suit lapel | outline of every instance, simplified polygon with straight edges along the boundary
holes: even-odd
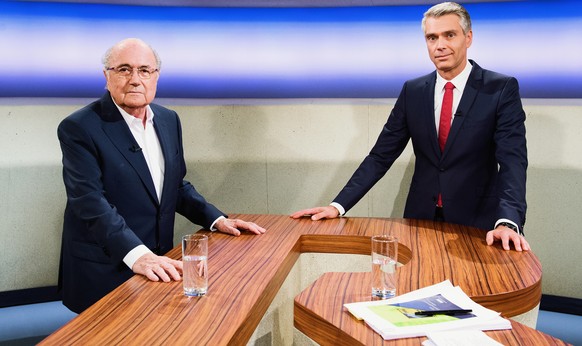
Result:
[[[153,106],[151,110],[155,112],[154,123],[154,127],[159,140],[163,155],[164,159],[164,171],[165,176],[169,176],[167,174],[169,167],[173,167],[171,161],[175,155],[172,155],[169,135],[168,128],[164,115],[157,107],[154,111]],[[164,179],[164,183],[162,189],[162,201],[167,194],[167,184],[169,183],[169,179]]]
[[[157,196],[153,182],[145,159],[141,150],[135,150],[139,147],[126,123],[111,99],[108,92],[102,99],[102,103],[103,117],[104,121],[102,126],[103,130],[113,144],[121,154],[128,162],[140,179],[153,199],[157,201]]]
[[[469,111],[475,100],[482,85],[482,69],[475,63],[471,61],[473,65],[472,71],[468,79],[459,104],[455,113],[455,115],[447,140],[443,154],[443,159],[454,144],[455,139],[459,133],[463,123],[467,116],[469,116]]]
[[[425,83],[423,92],[422,93],[426,98],[422,104],[425,105],[425,109],[423,109],[423,114],[427,115],[425,121],[428,131],[431,145],[436,157],[440,157],[441,153],[440,148],[438,142],[438,137],[437,130],[435,124],[435,115],[434,104],[436,76],[436,71],[435,73],[430,74]]]

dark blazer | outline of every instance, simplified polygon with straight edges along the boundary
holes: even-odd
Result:
[[[61,122],[57,130],[63,156],[63,175],[67,196],[67,202],[64,217],[59,282],[62,291],[64,305],[76,312],[82,311],[132,276],[133,272],[122,261],[125,255],[136,246],[143,244],[159,255],[172,249],[173,243],[175,212],[180,213],[194,223],[207,227],[223,213],[204,199],[189,182],[184,180],[186,169],[183,154],[181,126],[178,116],[175,112],[155,104],[150,105],[155,115],[154,126],[162,149],[165,162],[165,173],[161,201],[159,201],[144,156],[108,92],[102,98],[75,112]]]
[[[522,107],[517,79],[480,68],[475,62],[469,61],[473,66],[453,121],[448,139],[443,154],[439,148],[434,111],[434,88],[436,80],[436,72],[406,82],[387,121],[376,143],[344,188],[334,200],[349,211],[387,171],[402,152],[411,138],[415,155],[415,167],[404,213],[404,218],[434,219],[437,196],[442,193],[445,221],[472,226],[487,230],[492,229],[496,221],[502,218],[511,220],[522,228],[525,223],[526,207],[526,182],[527,156],[525,132],[525,113]]]

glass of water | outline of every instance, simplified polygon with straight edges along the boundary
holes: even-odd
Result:
[[[207,293],[208,285],[208,267],[207,263],[208,251],[208,238],[206,235],[196,234],[182,236],[182,250],[183,272],[183,284],[184,294],[187,296],[202,296]]]
[[[396,296],[397,288],[397,272],[396,272],[398,256],[398,238],[388,235],[376,235],[371,238],[372,274],[372,296],[378,298],[384,299]]]

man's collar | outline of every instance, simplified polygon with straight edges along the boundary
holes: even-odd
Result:
[[[111,98],[113,103],[119,111],[123,118],[130,127],[131,123],[135,122],[137,119],[137,121],[141,121],[142,120],[138,118],[133,116],[127,112],[116,103],[115,102],[111,96]],[[151,123],[153,122],[154,114],[149,104],[146,107],[146,122]]]
[[[462,71],[457,76],[450,80],[455,86],[458,90],[463,90],[467,82],[471,72],[473,65],[467,60],[466,65]],[[444,79],[437,71],[436,76],[436,89],[439,90],[443,89],[445,84],[450,81],[448,80]]]

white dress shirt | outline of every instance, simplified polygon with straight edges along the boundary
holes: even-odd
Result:
[[[438,133],[440,118],[440,116],[445,89],[444,88],[446,83],[450,82],[454,85],[453,94],[453,99],[451,123],[452,124],[466,84],[472,69],[472,65],[467,61],[465,67],[462,72],[450,81],[446,80],[437,73],[434,96],[435,125]]]
[[[155,115],[149,106],[146,107],[146,121],[144,126],[143,120],[135,117],[129,114],[116,104],[115,104],[128,126],[134,138],[138,144],[145,159],[151,176],[153,181],[158,201],[161,201],[162,195],[162,190],[164,178],[164,159],[162,150],[154,126],[153,120]],[[126,254],[123,260],[126,265],[132,269],[136,261],[143,255],[152,252],[149,248],[142,244],[136,247]]]
[[[114,102],[128,126],[134,138],[138,144],[145,159],[151,176],[153,181],[158,201],[161,201],[165,169],[165,162],[160,143],[155,130],[153,120],[155,115],[149,105],[146,108],[146,121],[144,126],[143,120],[135,117],[125,111]],[[153,252],[146,246],[142,244],[129,251],[123,259],[123,261],[131,270],[137,260],[143,255]],[[216,231],[215,225],[218,221],[226,217],[221,216],[212,223],[210,230]]]

